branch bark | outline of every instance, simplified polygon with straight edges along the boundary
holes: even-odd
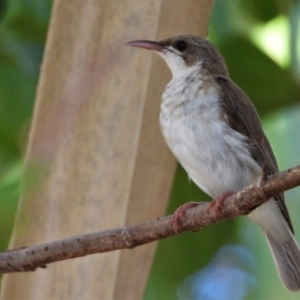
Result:
[[[130,249],[148,243],[176,235],[172,226],[172,215],[127,227],[80,235],[61,240],[24,248],[9,250],[0,254],[0,273],[6,273],[32,271],[38,268],[46,268],[47,264],[59,261],[88,255],[90,254],[107,252],[122,249]],[[181,223],[178,227],[178,233],[182,233],[190,230],[198,230],[206,226],[226,220],[231,220],[240,215],[246,215],[275,195],[300,185],[300,165],[295,167],[268,177],[263,174],[257,178],[255,182],[237,193],[229,197],[224,201],[224,205],[221,212],[216,212],[213,208],[209,210],[209,202],[205,203],[187,211]]]

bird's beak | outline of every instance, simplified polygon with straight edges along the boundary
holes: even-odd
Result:
[[[137,41],[132,41],[127,43],[126,45],[136,47],[143,48],[148,50],[152,50],[160,52],[162,52],[164,48],[159,42],[152,41],[146,40],[135,40]]]

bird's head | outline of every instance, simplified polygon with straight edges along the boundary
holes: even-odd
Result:
[[[177,77],[188,73],[196,68],[202,68],[207,70],[214,74],[220,74],[229,75],[223,58],[216,47],[212,43],[205,39],[197,36],[186,35],[182,35],[166,39],[158,42],[146,40],[138,40],[127,43],[127,45],[135,47],[143,48],[154,51],[162,57],[166,62],[171,70],[173,77]]]

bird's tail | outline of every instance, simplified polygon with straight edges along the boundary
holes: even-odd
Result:
[[[279,243],[277,242],[265,232],[266,237],[273,257],[280,277],[283,283],[287,289],[294,292],[300,290],[300,248],[292,232],[290,230],[290,237],[291,237],[289,241],[284,243]]]

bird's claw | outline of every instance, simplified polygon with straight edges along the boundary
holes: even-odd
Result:
[[[220,214],[223,208],[225,199],[226,199],[234,194],[234,192],[232,191],[227,191],[221,194],[211,201],[208,207],[207,211],[210,215],[210,210],[213,209],[213,213],[215,221],[217,220],[218,214]]]
[[[173,229],[176,234],[178,234],[178,228],[180,223],[184,216],[186,212],[186,211],[199,205],[204,203],[198,202],[188,202],[182,205],[177,208],[173,215],[172,223]]]

